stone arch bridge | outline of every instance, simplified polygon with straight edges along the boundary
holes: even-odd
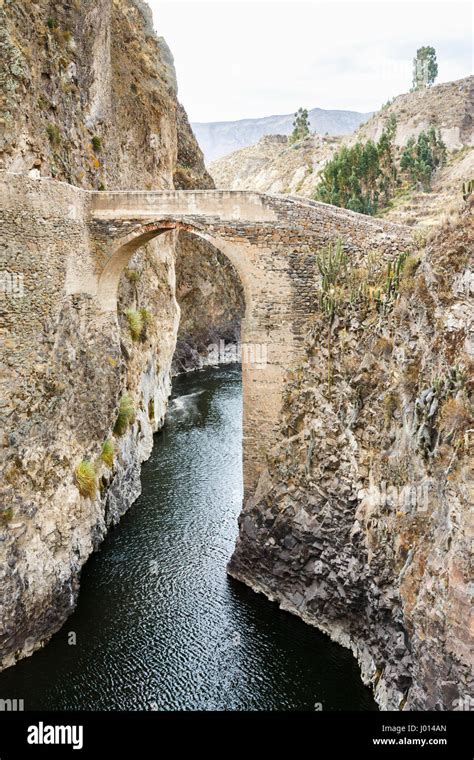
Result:
[[[244,289],[246,309],[242,327],[242,342],[256,347],[254,356],[266,357],[265,364],[252,360],[252,350],[243,363],[244,427],[244,470],[247,488],[254,485],[268,449],[271,445],[281,406],[281,396],[286,372],[302,359],[302,343],[307,329],[308,317],[315,305],[316,272],[314,253],[329,242],[340,238],[350,254],[359,258],[372,249],[382,249],[389,258],[406,249],[408,241],[405,229],[327,205],[300,199],[235,191],[198,191],[152,192],[102,192],[90,194],[89,226],[93,247],[94,287],[100,308],[115,311],[118,284],[121,273],[136,249],[155,236],[171,228],[184,229],[206,239],[225,254],[236,269]],[[72,278],[71,287],[81,289],[81,279]]]
[[[304,359],[303,344],[311,314],[315,312],[318,275],[315,260],[317,250],[341,238],[346,251],[359,261],[371,250],[379,250],[388,261],[412,245],[410,229],[323,204],[293,197],[220,190],[154,192],[150,191],[87,191],[50,180],[26,180],[28,204],[34,206],[36,216],[43,220],[36,231],[46,224],[49,244],[54,246],[61,237],[64,263],[64,291],[66,295],[90,294],[104,315],[116,312],[118,281],[130,258],[139,247],[169,229],[185,230],[209,241],[231,261],[242,283],[246,305],[242,326],[242,343],[266,348],[266,364],[247,362],[243,364],[244,427],[244,478],[247,491],[255,485],[276,432],[286,373]],[[3,196],[15,203],[15,177],[11,174],[5,183]]]

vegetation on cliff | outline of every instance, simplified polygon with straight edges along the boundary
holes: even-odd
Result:
[[[400,157],[393,140],[396,130],[396,119],[390,116],[379,140],[375,144],[370,138],[366,143],[358,142],[352,146],[343,146],[326,165],[321,174],[321,181],[315,193],[315,199],[362,213],[373,215],[382,207],[387,206],[398,189],[404,184],[428,192],[431,188],[432,176],[446,161],[446,147],[439,132],[433,126],[426,132],[422,131],[415,142],[415,137],[410,137]]]

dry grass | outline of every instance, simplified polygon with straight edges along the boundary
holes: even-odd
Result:
[[[120,399],[119,408],[117,419],[114,428],[114,434],[120,436],[124,434],[130,424],[134,422],[136,414],[132,398],[127,393]]]
[[[403,375],[402,380],[402,384],[404,389],[408,394],[412,394],[418,389],[420,377],[421,365],[419,359],[418,359],[411,362],[406,368]]]
[[[474,424],[473,415],[473,411],[465,398],[449,398],[443,404],[440,410],[439,417],[439,426],[442,433],[446,440],[451,440],[467,430]]]
[[[132,339],[132,340],[136,341],[140,340],[144,326],[144,323],[142,315],[140,312],[132,309],[127,309],[124,313],[126,319],[128,324]]]
[[[383,407],[384,417],[385,424],[388,425],[394,413],[399,406],[400,400],[397,394],[392,392],[385,395],[382,403]]]
[[[377,337],[374,347],[374,353],[378,356],[383,356],[387,358],[390,356],[393,350],[393,340],[384,336]]]
[[[108,439],[103,443],[100,456],[101,461],[105,463],[107,467],[111,469],[113,467],[114,461],[115,449],[114,444],[112,440]]]
[[[83,497],[93,499],[96,495],[98,487],[96,471],[92,462],[88,460],[82,460],[80,464],[76,467],[75,474],[76,484],[80,493]]]

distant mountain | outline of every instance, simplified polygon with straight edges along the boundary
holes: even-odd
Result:
[[[257,143],[262,136],[275,134],[286,135],[290,134],[293,128],[294,113],[257,118],[223,122],[191,123],[194,133],[204,154],[206,163],[210,162],[244,147]],[[372,114],[341,110],[326,110],[314,107],[308,114],[312,131],[325,135],[345,135],[351,133],[370,118]]]

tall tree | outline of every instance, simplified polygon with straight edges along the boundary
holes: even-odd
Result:
[[[436,52],[434,48],[430,46],[422,46],[417,51],[416,56],[413,60],[413,90],[417,90],[422,88],[431,86],[434,82],[438,74],[438,66],[436,56]]]
[[[428,193],[431,188],[431,179],[436,170],[445,164],[446,158],[446,146],[442,140],[440,132],[436,132],[435,128],[432,126],[426,134],[423,130],[418,136],[417,141],[412,137],[408,140],[401,156],[400,167],[401,171],[407,173],[413,186],[418,187]]]
[[[295,114],[295,118],[293,124],[293,131],[290,137],[290,143],[293,143],[306,137],[310,134],[310,124],[307,110],[300,107]]]

